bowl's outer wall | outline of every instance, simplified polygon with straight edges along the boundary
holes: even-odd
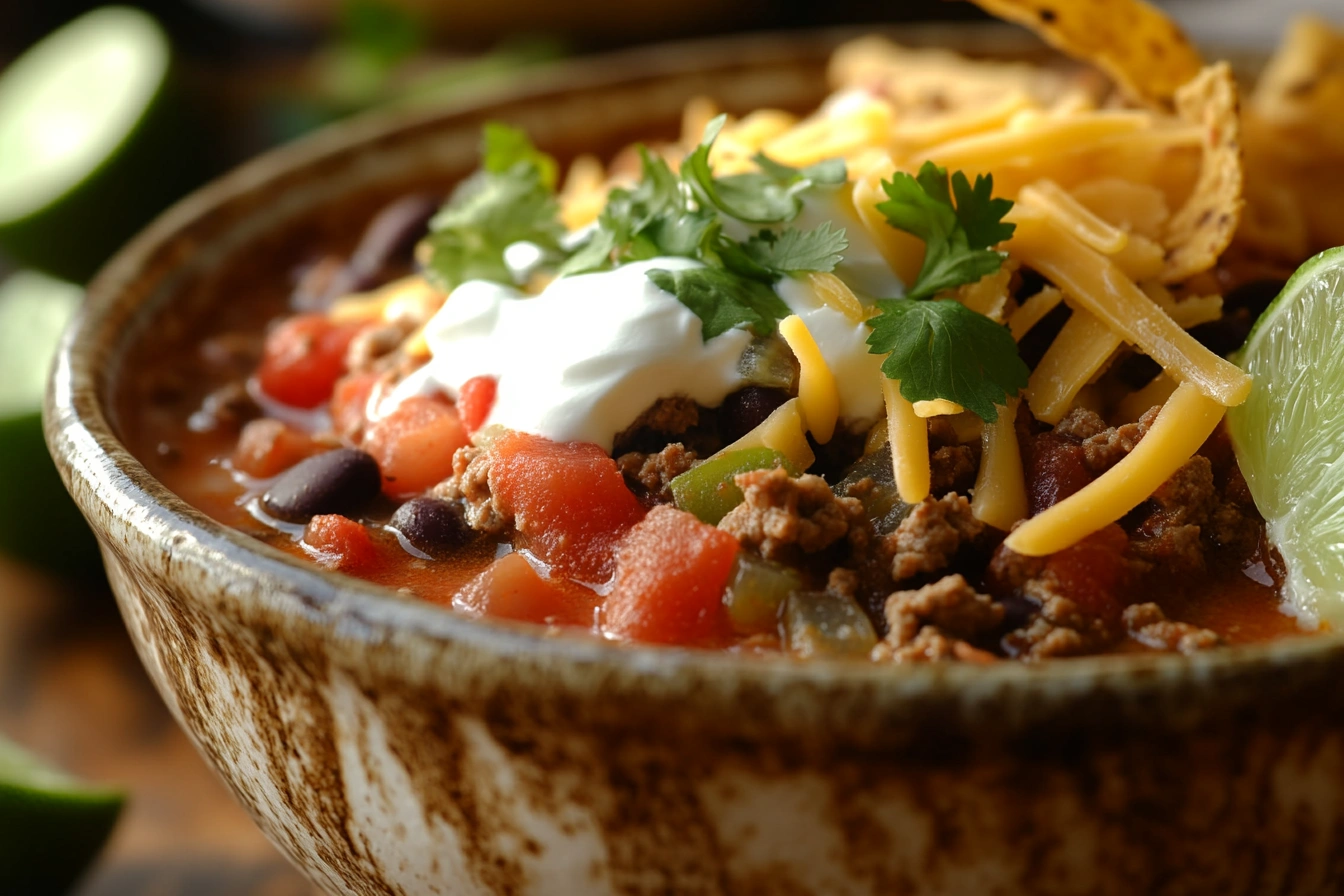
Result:
[[[481,624],[304,566],[205,519],[157,484],[120,444],[115,423],[120,363],[229,298],[219,285],[242,264],[277,279],[287,272],[284,234],[364,208],[415,183],[447,184],[472,167],[480,122],[498,116],[525,125],[541,144],[565,154],[674,129],[684,99],[714,94],[731,110],[814,102],[823,93],[823,60],[836,38],[829,34],[672,51],[576,68],[535,93],[413,121],[358,122],[253,164],[170,212],[115,260],[90,289],[90,306],[68,335],[48,393],[47,437],[69,488],[98,533],[112,583],[140,656],[177,719],[271,839],[318,884],[335,894],[459,894],[1323,893],[1344,890],[1344,644],[1332,635],[1191,658],[1103,658],[1028,668],[888,670],[616,647]]]

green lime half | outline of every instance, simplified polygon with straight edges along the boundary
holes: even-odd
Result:
[[[50,767],[17,746],[0,737],[0,878],[5,892],[27,896],[58,896],[68,891],[96,857],[113,829],[125,799],[120,791],[92,787]]]
[[[1321,619],[1337,630],[1344,630],[1344,247],[1324,251],[1301,266],[1259,320],[1241,351],[1241,364],[1255,378],[1251,394],[1244,404],[1229,411],[1228,422],[1238,460],[1257,505],[1267,522],[1269,538],[1282,555],[1287,568],[1286,595],[1292,609],[1306,621]]]
[[[167,37],[153,18],[137,9],[104,6],[60,28],[29,49],[0,74],[0,248],[20,262],[82,283],[114,250],[191,183],[200,167],[199,153],[177,151],[180,119],[168,101],[171,53]]]
[[[64,327],[79,307],[84,293],[79,287],[28,271],[14,273],[0,285],[0,483],[0,550],[62,573],[94,573],[99,567],[96,544],[80,513],[65,490],[42,438],[41,405],[48,372]]]

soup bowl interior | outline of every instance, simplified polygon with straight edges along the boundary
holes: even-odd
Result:
[[[175,717],[272,841],[315,882],[332,893],[944,893],[1321,892],[1344,885],[1344,688],[1344,641],[1330,634],[1186,657],[1117,656],[1025,666],[888,668],[633,647],[471,619],[301,562],[212,520],[166,488],[173,460],[156,435],[201,396],[190,358],[204,335],[261,324],[283,309],[294,265],[316,251],[348,251],[372,211],[406,191],[444,192],[475,166],[480,125],[495,118],[519,125],[563,161],[585,151],[611,152],[635,139],[675,136],[686,99],[709,94],[729,110],[812,107],[825,95],[825,59],[844,33],[738,39],[637,52],[557,69],[522,89],[454,109],[363,118],[258,160],[183,202],[124,250],[91,285],[87,308],[66,336],[47,400],[46,435],[68,487],[96,530],[116,596],[140,656]],[[1039,57],[1040,47],[993,29],[903,33],[904,40]]]

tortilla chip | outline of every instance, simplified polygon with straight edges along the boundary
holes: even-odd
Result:
[[[1237,87],[1230,67],[1225,61],[1206,68],[1178,91],[1175,97],[1178,114],[1188,122],[1200,125],[1203,130],[1203,156],[1200,174],[1188,201],[1169,221],[1163,243],[1167,250],[1166,264],[1161,278],[1164,283],[1173,283],[1212,267],[1232,240],[1240,221],[1243,204],[1243,172]]]
[[[1312,252],[1344,243],[1344,117],[1338,113],[1344,106],[1344,33],[1321,19],[1309,16],[1294,19],[1249,99],[1243,126],[1247,173],[1247,213],[1237,237],[1239,245],[1263,257],[1294,265]]]
[[[1074,58],[1091,63],[1109,74],[1132,100],[1170,108],[1179,88],[1197,75],[1204,63],[1179,26],[1162,12],[1142,0],[972,0],[992,15],[1030,28],[1052,46]]]
[[[1274,130],[1276,139],[1285,141],[1284,152],[1306,162],[1319,160],[1325,154],[1337,159],[1344,155],[1344,116],[1339,115],[1344,106],[1344,67],[1339,63],[1344,57],[1344,31],[1338,30],[1319,17],[1301,16],[1291,23],[1280,46],[1264,70],[1248,102],[1248,112]]]
[[[941,123],[948,119],[993,109],[1015,96],[1024,97],[1027,105],[1048,109],[1081,95],[1083,106],[1097,105],[1106,95],[1109,87],[1087,68],[1070,69],[1045,67],[1024,62],[971,59],[945,49],[904,47],[880,35],[870,35],[844,43],[834,51],[828,66],[828,80],[834,90],[860,89],[888,99],[901,122]]]

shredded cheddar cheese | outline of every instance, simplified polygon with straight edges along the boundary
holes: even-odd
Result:
[[[1027,517],[1028,505],[1021,457],[1014,424],[1019,403],[1019,399],[1010,399],[1006,407],[998,407],[998,418],[992,423],[984,425],[981,436],[981,462],[974,489],[971,507],[976,518],[1003,531],[1010,531],[1014,524]]]
[[[1130,454],[1097,479],[1079,491],[1027,521],[1010,533],[1005,543],[1012,551],[1029,556],[1043,556],[1063,549],[1122,517],[1145,500],[1195,454],[1223,417],[1225,409],[1221,403],[1204,395],[1192,384],[1181,384],[1171,396],[1147,433]]]
[[[839,414],[839,394],[834,377],[815,340],[803,321],[796,315],[792,315],[779,322],[779,331],[799,362],[799,393],[798,398],[807,427],[819,444],[826,444],[833,436]]]
[[[1076,308],[1031,375],[1026,393],[1031,412],[1041,421],[1053,424],[1059,422],[1071,407],[1080,390],[1095,377],[1122,343],[1122,339],[1104,323],[1084,310]]]
[[[1242,403],[1250,392],[1250,377],[1197,342],[1134,284],[1110,259],[1087,246],[1045,216],[1028,214],[1012,215],[1018,226],[1009,247],[1011,253],[1058,284],[1070,297],[1125,339],[1143,350],[1167,370],[1227,407]]]
[[[966,410],[961,405],[946,399],[932,399],[934,400],[918,401],[913,403],[913,408],[916,415],[925,419],[936,416],[962,414]]]
[[[887,411],[888,437],[892,457],[894,480],[902,501],[916,505],[929,495],[931,488],[931,473],[928,449],[928,427],[926,421],[915,413],[913,405],[900,394],[899,383],[884,376],[881,381]]]
[[[1092,248],[1107,255],[1115,255],[1123,250],[1128,242],[1128,233],[1099,217],[1053,181],[1045,179],[1023,188],[1019,196],[1019,202],[1038,208],[1068,230],[1081,241]]]

